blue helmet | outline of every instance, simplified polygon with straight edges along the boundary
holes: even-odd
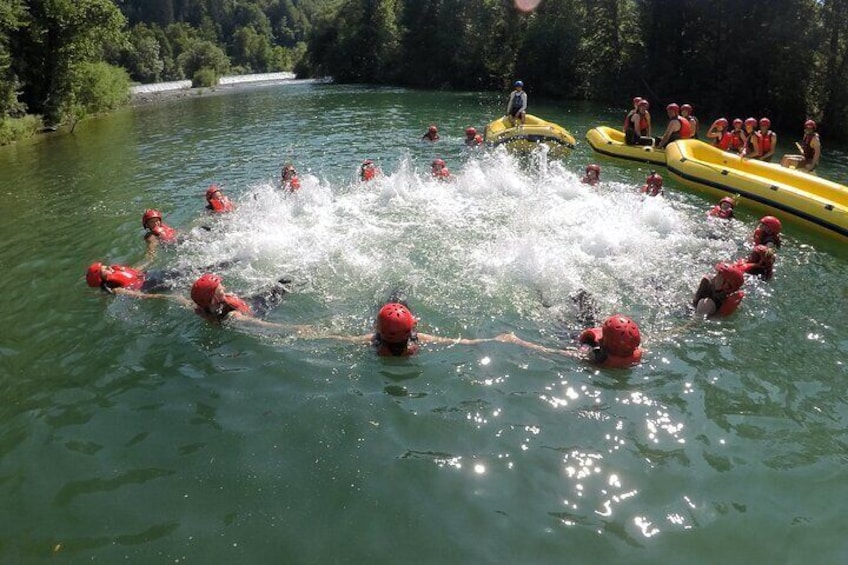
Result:
[[[514,87],[522,87],[522,89],[524,85],[523,81],[519,80],[518,80],[514,82]]]

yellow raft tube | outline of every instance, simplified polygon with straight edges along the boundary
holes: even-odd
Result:
[[[587,141],[594,151],[604,155],[639,162],[655,164],[662,166],[666,166],[666,151],[655,147],[632,145],[625,144],[625,137],[623,131],[606,126],[599,126],[588,131],[586,135]]]
[[[556,157],[567,155],[575,146],[576,140],[569,132],[557,124],[543,120],[530,114],[526,114],[524,124],[513,123],[512,118],[505,116],[488,124],[485,129],[484,139],[488,146],[505,145],[508,149],[518,152],[530,152],[540,144],[546,145],[550,151],[549,155]]]
[[[748,202],[782,219],[788,214],[799,220],[807,226],[829,234],[848,238],[848,187],[802,172],[757,160],[745,159],[697,140],[681,140],[667,146],[667,168],[672,175],[691,188],[718,196],[739,195]]]

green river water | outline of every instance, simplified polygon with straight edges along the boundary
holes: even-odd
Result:
[[[688,326],[690,295],[715,262],[744,256],[758,215],[743,208],[729,227],[705,221],[712,199],[686,191],[666,176],[666,198],[644,200],[637,193],[648,167],[594,156],[582,137],[595,124],[619,124],[623,109],[530,100],[532,113],[566,126],[581,144],[563,161],[461,149],[464,127],[482,127],[502,111],[503,98],[494,94],[421,92],[298,82],[254,87],[128,109],[80,124],[73,135],[58,135],[0,148],[0,256],[4,299],[0,365],[0,563],[845,563],[848,551],[843,505],[848,498],[848,260],[843,241],[828,239],[788,223],[773,282],[749,281],[741,309],[731,318]],[[546,346],[566,345],[575,324],[569,296],[581,287],[593,293],[603,314],[621,311],[639,321],[648,351],[643,365],[628,371],[602,371],[569,358],[547,357],[512,345],[426,346],[420,356],[399,360],[377,358],[365,345],[293,338],[286,333],[236,325],[212,326],[174,303],[108,296],[85,286],[84,271],[95,260],[134,265],[144,257],[140,215],[149,206],[162,209],[167,223],[189,234],[183,243],[159,253],[152,268],[178,267],[189,273],[220,260],[234,260],[222,272],[229,289],[245,295],[286,274],[296,290],[267,319],[281,323],[313,324],[330,333],[367,334],[376,310],[394,288],[404,289],[425,333],[483,338],[509,331]],[[227,218],[205,217],[203,191],[216,181],[239,207]],[[298,166],[304,188],[290,196],[273,189],[281,165],[288,160]],[[821,175],[848,181],[848,157],[827,148]],[[365,157],[377,160],[386,175],[376,183],[356,183],[357,166]],[[428,163],[443,156],[456,179],[451,184],[430,180]],[[592,190],[578,181],[589,160],[601,163],[603,183]],[[427,145],[419,138],[431,122],[439,125],[443,140]],[[192,279],[187,273],[178,291],[186,296]]]

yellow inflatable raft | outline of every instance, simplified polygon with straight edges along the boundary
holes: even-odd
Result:
[[[688,186],[717,196],[740,195],[745,203],[749,203],[782,219],[788,214],[800,220],[807,225],[829,233],[848,237],[848,187],[802,172],[757,160],[745,159],[697,140],[685,140],[671,143],[667,148],[667,168],[672,175]]]
[[[557,124],[543,120],[530,114],[526,114],[525,123],[513,125],[513,120],[509,117],[503,117],[488,124],[485,129],[484,137],[487,145],[492,146],[505,145],[508,149],[518,152],[530,152],[540,144],[546,145],[550,150],[550,156],[565,156],[575,147],[576,142],[573,136],[566,130]]]
[[[608,156],[640,162],[666,166],[666,154],[665,150],[652,147],[625,144],[625,137],[623,131],[606,126],[599,126],[588,131],[585,138],[594,151]]]

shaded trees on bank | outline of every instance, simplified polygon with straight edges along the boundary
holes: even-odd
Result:
[[[644,95],[661,108],[671,101],[692,103],[704,120],[724,115],[730,118],[769,115],[776,126],[797,127],[807,116],[822,119],[830,135],[846,135],[848,116],[848,0],[543,0],[528,14],[515,9],[513,0],[343,0],[337,9],[325,16],[310,43],[310,64],[315,73],[330,75],[341,81],[389,83],[430,88],[507,88],[512,78],[521,77],[533,93],[562,98],[583,98],[627,105],[632,95]],[[376,6],[391,5],[393,18],[382,20],[374,16]]]

